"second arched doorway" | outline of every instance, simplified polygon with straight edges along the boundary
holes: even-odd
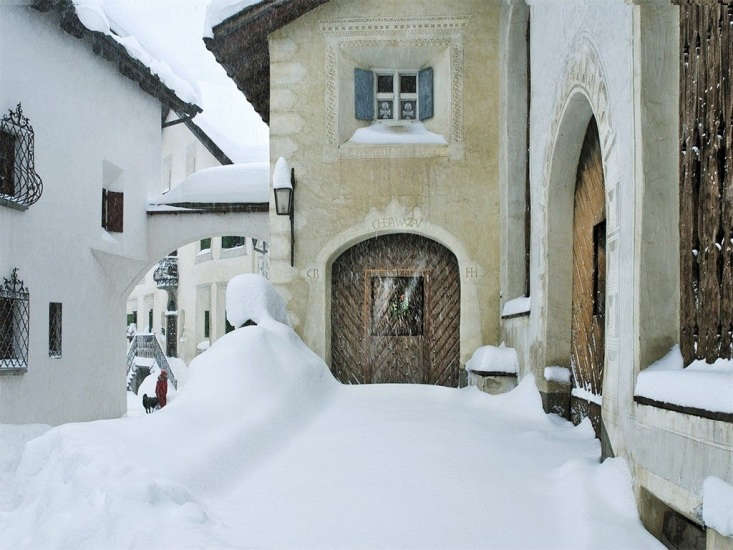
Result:
[[[591,117],[585,136],[578,165],[574,195],[573,240],[572,310],[571,323],[571,360],[574,387],[581,392],[574,392],[575,396],[583,395],[583,399],[572,399],[571,412],[576,422],[586,415],[590,417],[598,434],[600,427],[600,410],[605,352],[605,334],[606,224],[604,175],[600,142],[595,118]]]
[[[437,242],[415,234],[391,234],[368,239],[345,251],[333,262],[331,284],[332,370],[337,379],[345,383],[419,383],[456,386],[458,382],[460,335],[460,284],[458,263],[454,254]]]

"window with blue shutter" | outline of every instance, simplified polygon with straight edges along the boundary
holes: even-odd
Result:
[[[433,69],[429,67],[418,71],[388,69],[372,71],[355,68],[354,86],[355,100],[355,117],[359,120],[399,121],[426,120],[434,117],[433,78]]]
[[[434,116],[433,74],[433,67],[428,67],[419,71],[418,76],[418,91],[419,113],[419,118],[421,121],[429,119]]]
[[[372,71],[356,68],[354,74],[355,110],[355,115],[356,119],[370,121],[374,119],[374,74]]]

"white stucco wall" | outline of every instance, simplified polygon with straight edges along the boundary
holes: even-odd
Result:
[[[225,334],[225,314],[224,299],[227,282],[235,275],[257,271],[258,254],[253,251],[251,238],[247,238],[247,247],[227,250],[221,249],[221,235],[211,234],[211,254],[200,254],[200,241],[196,240],[177,249],[178,255],[179,286],[177,291],[178,323],[178,355],[188,364],[197,354],[196,345],[206,339],[213,341]],[[162,163],[160,192],[168,190],[168,182],[173,188],[186,179],[192,172],[219,165],[218,161],[183,123],[163,129],[161,157]],[[154,265],[131,292],[127,302],[127,312],[138,310],[138,331],[148,331],[148,310],[145,299],[154,295],[153,316],[153,332],[160,335],[163,325],[161,320],[167,307],[167,292],[158,289],[153,279]],[[231,230],[226,235],[250,236],[245,226],[241,228],[236,215],[230,215]],[[205,339],[203,313],[206,309],[210,311],[210,337]],[[200,216],[188,217],[191,223],[201,223]],[[170,113],[168,121],[177,118],[176,113]],[[211,225],[205,221],[204,227]]]
[[[5,4],[0,7],[0,106],[3,112],[20,102],[35,131],[35,166],[44,183],[43,197],[26,212],[0,206],[0,275],[7,276],[14,266],[30,290],[30,344],[28,370],[22,375],[0,375],[0,422],[31,422],[58,423],[119,416],[125,411],[124,382],[124,322],[125,300],[119,280],[109,271],[112,265],[128,266],[144,254],[146,246],[145,198],[160,185],[160,103],[118,72],[116,65],[93,54],[89,45],[63,32],[53,12],[43,14],[28,7]],[[110,234],[100,227],[104,160],[123,170],[116,184],[125,196],[124,234]],[[55,360],[48,356],[48,304],[52,301],[63,303],[63,357]],[[32,37],[32,47],[20,47]]]

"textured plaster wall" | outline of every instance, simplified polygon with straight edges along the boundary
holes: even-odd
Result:
[[[286,299],[296,329],[316,352],[330,359],[330,265],[348,247],[368,237],[393,232],[418,232],[447,246],[457,256],[461,274],[461,359],[465,362],[478,345],[499,342],[499,191],[498,186],[499,2],[464,0],[449,2],[418,1],[409,3],[381,0],[337,0],[324,5],[271,35],[271,162],[282,156],[295,168],[297,183],[295,214],[295,268],[290,267],[290,239],[288,218],[276,216],[271,203],[271,278]],[[462,133],[446,147],[418,146],[370,148],[334,147],[329,141],[327,100],[340,78],[351,80],[352,75],[327,74],[327,40],[320,23],[349,18],[366,18],[378,23],[380,18],[407,18],[416,16],[468,17],[464,28],[448,35],[462,44],[461,53],[450,61],[461,76],[459,82],[436,81],[436,94],[463,98],[460,103],[451,100],[451,113],[439,115],[463,121]],[[353,106],[336,101],[339,116],[353,117]],[[346,40],[371,37],[369,29],[344,35]],[[410,31],[397,31],[379,40],[410,38]],[[421,31],[428,39],[432,31]]]
[[[643,486],[675,509],[700,523],[702,480],[709,474],[733,481],[733,430],[732,425],[633,404],[636,374],[676,341],[678,292],[676,108],[677,102],[677,8],[666,2],[653,0],[630,3],[622,0],[532,0],[531,5],[532,33],[532,83],[531,132],[532,247],[531,270],[532,308],[525,336],[512,321],[504,329],[525,360],[522,374],[534,373],[540,390],[556,391],[543,380],[542,369],[549,364],[569,364],[569,290],[571,283],[568,229],[572,214],[572,192],[581,140],[591,113],[598,119],[606,188],[607,247],[606,357],[603,396],[603,417],[614,452],[629,459],[637,488]]]

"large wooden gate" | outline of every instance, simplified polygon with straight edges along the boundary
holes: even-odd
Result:
[[[605,287],[605,245],[606,237],[604,180],[601,151],[596,122],[593,117],[589,124],[581,151],[577,174],[574,203],[572,312],[571,331],[571,362],[575,387],[584,389],[595,395],[601,395],[604,363]],[[591,414],[595,424],[597,419]],[[586,416],[586,410],[580,416]]]
[[[346,251],[333,263],[331,316],[332,338],[332,370],[337,379],[345,383],[419,383],[457,386],[459,363],[460,283],[457,260],[449,250],[432,240],[413,234],[396,234],[367,239]]]

